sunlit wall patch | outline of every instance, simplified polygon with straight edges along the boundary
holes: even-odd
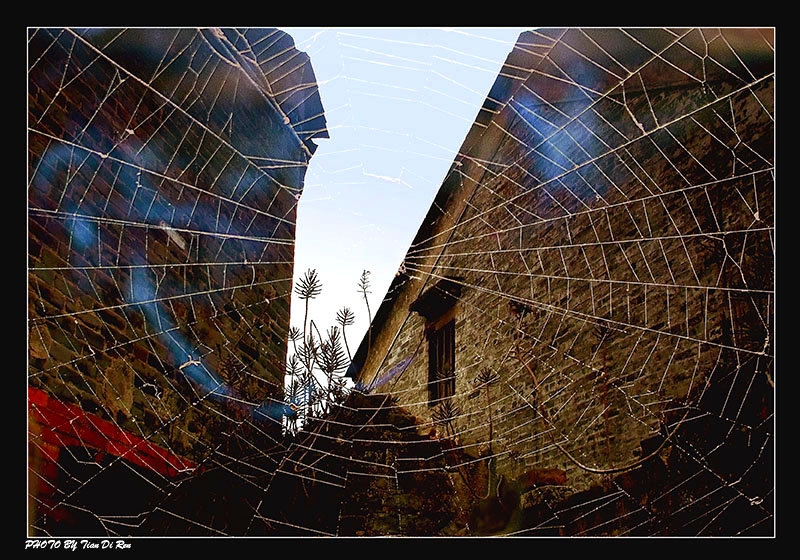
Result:
[[[254,419],[265,418],[275,422],[280,422],[284,416],[289,417],[294,413],[295,408],[292,407],[293,404],[297,407],[296,403],[288,404],[281,401],[273,400],[268,400],[255,407],[253,411]]]
[[[594,110],[581,113],[581,119],[564,121],[565,113],[559,113],[559,107],[550,104],[531,90],[523,86],[509,105],[518,117],[523,121],[528,135],[525,146],[529,151],[520,163],[527,173],[526,182],[533,188],[540,187],[548,194],[557,195],[560,204],[577,211],[584,208],[594,200],[602,200],[609,188],[608,182],[599,171],[598,165],[609,165],[608,155],[610,148],[604,139],[582,121],[584,120],[596,126],[604,121]]]
[[[169,350],[173,366],[210,395],[229,396],[233,394],[233,390],[211,372],[202,361],[201,353],[189,343],[175,323],[158,298],[155,282],[146,268],[134,268],[131,273],[130,290],[130,303],[136,304],[146,317],[149,325],[159,333],[159,337]]]
[[[54,188],[65,189],[70,162],[74,149],[62,143],[52,141],[40,159],[35,164],[34,170],[31,178],[32,196],[35,200],[35,204],[43,208],[50,206],[55,207],[59,198],[51,196]]]
[[[89,247],[96,247],[98,242],[98,227],[96,219],[92,216],[85,215],[78,212],[66,212],[65,224],[70,234],[70,245],[73,250],[82,251]]]
[[[360,384],[357,385],[357,389],[368,393],[386,384],[387,382],[401,374],[408,368],[413,361],[415,354],[413,354],[406,357],[383,374],[372,381],[365,387]]]

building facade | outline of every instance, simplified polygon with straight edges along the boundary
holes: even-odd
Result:
[[[739,531],[772,532],[774,409],[774,31],[749,29],[543,29],[521,35],[473,124],[348,372],[361,391],[388,397],[461,454],[446,467],[474,510],[473,531],[488,498],[502,501],[503,487],[516,487],[519,507],[484,524],[487,532],[509,532],[582,534],[591,518],[609,533],[641,530],[648,534],[732,534]],[[582,522],[569,517],[570,508],[595,501]]]
[[[217,465],[220,456],[239,457],[253,444],[273,445],[280,434],[283,383],[292,284],[296,207],[316,138],[327,137],[325,118],[309,57],[295,49],[291,36],[274,29],[30,29],[28,33],[28,369],[30,534],[112,534],[130,531],[138,522],[119,519],[151,510],[186,477]]]

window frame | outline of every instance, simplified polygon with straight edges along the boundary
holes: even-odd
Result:
[[[456,348],[455,339],[456,332],[455,307],[452,307],[435,320],[429,321],[426,326],[426,334],[428,349],[428,378],[427,382],[428,396],[428,406],[434,407],[455,394]]]

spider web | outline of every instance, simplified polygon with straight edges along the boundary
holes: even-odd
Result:
[[[388,339],[354,362],[363,371],[351,398],[295,435],[282,431],[284,373],[296,206],[315,139],[325,132],[312,73],[279,87],[302,63],[274,31],[114,30],[36,30],[29,32],[29,193],[29,411],[30,528],[38,534],[177,535],[511,534],[516,535],[772,535],[774,520],[774,43],[771,32],[753,29],[543,30],[524,33],[505,65],[390,287],[378,316]],[[392,310],[398,294],[440,290],[447,285],[458,305],[454,395],[433,408],[429,400],[423,319],[406,307]],[[249,119],[280,136],[288,124],[294,135],[266,146],[238,127]],[[415,62],[389,60],[378,44],[359,53],[392,69]],[[131,48],[150,45],[153,68],[140,69]],[[520,508],[506,512],[502,494],[516,481]],[[546,478],[525,486],[529,473]]]

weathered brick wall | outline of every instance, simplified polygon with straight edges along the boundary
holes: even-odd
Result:
[[[31,29],[29,41],[29,157],[28,212],[29,384],[184,458],[200,462],[255,422],[280,433],[280,418],[270,400],[282,388],[289,316],[296,207],[315,137],[326,136],[325,121],[308,57],[294,49],[290,36],[276,30],[113,29],[109,30]],[[250,419],[240,426],[230,420]]]
[[[459,277],[463,287],[456,309],[455,431],[464,450],[475,456],[495,456],[497,472],[512,481],[554,468],[565,472],[567,494],[583,492],[603,482],[603,477],[578,466],[563,451],[590,469],[612,470],[637,463],[649,438],[659,438],[686,419],[714,418],[760,442],[741,450],[740,474],[763,462],[760,452],[771,438],[774,225],[773,130],[773,85],[769,52],[745,69],[717,52],[718,64],[704,82],[697,78],[696,56],[671,50],[629,78],[615,89],[611,74],[587,72],[562,44],[548,53],[566,75],[580,76],[581,84],[608,95],[585,96],[576,88],[541,76],[559,72],[535,55],[527,61],[534,70],[486,130],[503,129],[490,157],[480,162],[481,174],[465,172],[447,207],[413,244],[405,261],[407,281],[391,298],[396,321],[374,336],[374,346],[361,371],[363,387],[414,355],[410,366],[372,391],[389,392],[423,422],[432,422],[435,409],[428,403],[425,319],[407,309],[417,295],[445,277]],[[726,471],[719,449],[740,446],[745,441],[715,433],[705,451],[706,470]],[[483,369],[498,376],[489,388],[475,381]],[[536,378],[512,354],[517,340]],[[666,47],[667,37],[639,37],[654,49]],[[463,162],[476,163],[468,148]],[[684,442],[683,454],[697,452]]]

